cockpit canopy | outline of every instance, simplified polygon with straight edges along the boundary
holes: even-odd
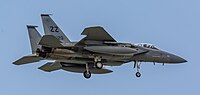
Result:
[[[159,48],[158,48],[152,44],[146,43],[138,43],[140,44],[136,44],[134,45],[141,46],[147,48],[159,50]]]

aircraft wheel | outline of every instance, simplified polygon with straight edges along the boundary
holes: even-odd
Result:
[[[85,71],[83,74],[86,79],[89,79],[91,76],[91,72],[89,71]]]
[[[140,72],[136,72],[136,77],[141,77],[141,73]]]
[[[103,68],[103,64],[101,62],[97,62],[96,61],[95,66],[97,69],[102,69]]]

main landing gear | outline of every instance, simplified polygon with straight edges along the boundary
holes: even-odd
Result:
[[[102,57],[95,57],[94,60],[94,64],[95,68],[100,69],[104,68],[103,67],[103,64],[101,58]],[[89,71],[89,67],[87,62],[86,67],[86,71],[83,72],[83,76],[87,79],[89,79],[91,76],[91,72]]]
[[[91,76],[91,72],[89,71],[89,67],[87,63],[86,66],[86,70],[83,74],[83,76],[87,79],[89,79]]]
[[[89,79],[91,76],[91,72],[89,71],[85,71],[83,74],[86,79]]]
[[[142,62],[136,61],[134,63],[134,68],[138,69],[137,70],[136,75],[135,73],[136,77],[141,77],[141,73],[139,71],[141,63]]]
[[[94,64],[97,69],[102,69],[103,68],[103,64],[101,58],[102,57],[95,57],[94,60]]]

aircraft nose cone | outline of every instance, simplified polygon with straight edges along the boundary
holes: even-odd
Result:
[[[171,62],[174,63],[184,63],[188,61],[186,60],[185,59],[175,55],[174,54],[171,58]]]

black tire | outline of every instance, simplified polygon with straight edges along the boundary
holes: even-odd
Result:
[[[91,72],[89,71],[87,72],[86,70],[83,74],[83,76],[87,79],[89,79],[91,76]]]
[[[140,72],[136,72],[136,77],[141,77],[141,73]]]
[[[95,66],[97,69],[102,69],[103,68],[103,64],[101,62],[97,62],[96,61]]]

